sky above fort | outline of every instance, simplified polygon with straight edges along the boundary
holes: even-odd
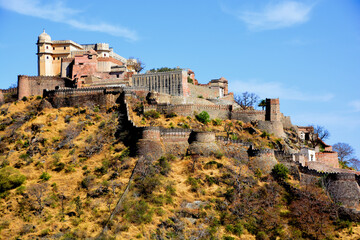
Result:
[[[327,141],[330,145],[339,142],[348,143],[356,149],[356,156],[360,157],[360,0],[323,0],[313,1],[261,0],[228,0],[168,1],[164,0],[114,1],[83,1],[0,0],[0,69],[1,75],[0,88],[6,88],[17,81],[17,74],[37,75],[37,65],[36,46],[37,36],[44,30],[55,40],[72,40],[80,44],[106,42],[121,56],[140,58],[146,65],[146,70],[163,66],[189,68],[195,71],[196,78],[202,83],[223,76],[229,80],[230,90],[235,93],[254,92],[262,98],[280,98],[281,111],[291,118],[294,125],[322,125],[330,131],[331,136]]]

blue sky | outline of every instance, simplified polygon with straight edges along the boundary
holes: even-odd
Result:
[[[292,118],[293,123],[299,125],[322,125],[330,131],[331,136],[327,143],[345,142],[356,148],[356,156],[360,157],[360,1],[340,0],[297,1],[277,0],[249,0],[147,1],[139,0],[135,3],[131,1],[82,1],[0,0],[0,67],[1,75],[0,88],[6,88],[17,80],[17,74],[37,75],[36,38],[44,29],[55,40],[64,40],[69,39],[82,44],[87,43],[108,42],[121,56],[140,58],[146,65],[146,69],[165,66],[190,68],[195,71],[196,77],[201,83],[223,76],[229,80],[230,90],[236,93],[247,91],[257,93],[261,98],[272,97],[280,97],[281,111]]]

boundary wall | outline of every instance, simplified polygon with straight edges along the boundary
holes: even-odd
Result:
[[[97,88],[83,88],[75,89],[71,88],[67,89],[45,90],[43,92],[43,96],[48,98],[48,100],[52,105],[52,106],[56,108],[65,107],[86,106],[91,107],[98,106],[102,107],[103,106],[109,107],[113,105],[117,102],[119,97],[123,90],[122,88],[110,88],[101,87]]]
[[[57,87],[67,87],[71,86],[72,82],[71,80],[66,79],[56,76],[34,76],[18,75],[18,98],[19,100],[23,98],[24,97],[34,96],[39,95],[40,97],[43,93],[43,89],[54,89]]]

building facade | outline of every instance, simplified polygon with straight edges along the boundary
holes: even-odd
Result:
[[[72,79],[79,78],[83,75],[98,75],[102,78],[120,78],[120,73],[129,72],[133,72],[132,64],[127,64],[137,60],[131,59],[127,59],[115,53],[108,43],[84,44],[79,44],[70,40],[53,40],[45,31],[38,36],[37,44],[38,48],[37,52],[38,58],[38,76],[58,76],[70,78]]]

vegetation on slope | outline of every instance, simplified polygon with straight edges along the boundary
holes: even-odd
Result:
[[[346,228],[347,233],[352,232],[351,223],[338,220],[334,206],[319,186],[300,186],[281,165],[275,168],[272,175],[264,175],[259,171],[249,169],[246,159],[234,159],[221,152],[209,157],[189,156],[179,158],[169,155],[152,162],[130,156],[129,149],[113,135],[117,129],[117,113],[115,109],[104,112],[96,108],[67,108],[38,110],[41,99],[32,98],[27,100],[3,105],[0,109],[0,166],[0,194],[0,239],[19,238],[42,238],[79,239],[99,236],[115,205],[127,186],[131,174],[137,161],[134,178],[124,202],[115,216],[108,226],[108,230],[102,238],[113,239],[256,239],[329,239],[338,237],[338,229]],[[225,136],[234,136],[264,147],[270,147],[277,143],[276,138],[258,130],[253,126],[239,122],[214,120],[206,125],[192,118],[185,118],[189,126],[199,126],[205,129],[209,128]],[[169,118],[175,126],[182,122],[179,117],[158,116],[165,124]]]

